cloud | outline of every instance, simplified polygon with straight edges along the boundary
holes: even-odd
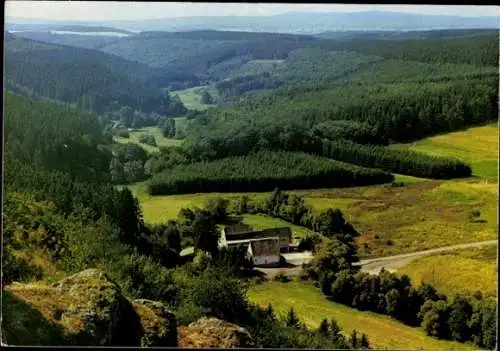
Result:
[[[273,15],[293,11],[322,12],[386,11],[431,14],[467,16],[485,16],[500,15],[500,8],[496,6],[451,6],[429,5],[365,5],[343,4],[292,4],[236,3],[194,3],[184,2],[180,3],[142,2],[56,1],[10,1],[5,2],[5,12],[7,16],[53,20],[95,20],[99,21],[144,19],[195,16],[240,16]]]

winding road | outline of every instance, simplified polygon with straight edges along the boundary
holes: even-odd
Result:
[[[353,264],[355,266],[361,266],[362,271],[372,274],[378,274],[383,267],[387,270],[393,271],[406,265],[413,260],[419,257],[435,253],[436,253],[461,249],[478,247],[496,244],[498,243],[498,239],[496,240],[492,240],[463,244],[453,245],[431,249],[410,253],[371,259],[362,260]],[[289,264],[293,265],[293,267],[270,268],[256,268],[260,271],[271,277],[281,272],[282,272],[288,275],[298,275],[302,269],[302,264],[310,262],[313,256],[311,252],[304,252],[302,253],[293,253],[283,254],[284,257]]]

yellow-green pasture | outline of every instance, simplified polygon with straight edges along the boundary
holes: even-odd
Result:
[[[310,328],[318,328],[323,318],[335,319],[343,331],[348,335],[355,329],[360,333],[365,333],[368,337],[371,347],[379,349],[420,349],[463,350],[474,349],[471,345],[437,339],[426,335],[422,329],[410,327],[387,316],[376,314],[371,312],[361,311],[339,304],[330,301],[322,295],[319,289],[308,283],[296,282],[281,283],[272,281],[250,286],[248,292],[249,300],[264,307],[271,304],[278,315],[283,316],[293,307],[301,320]]]

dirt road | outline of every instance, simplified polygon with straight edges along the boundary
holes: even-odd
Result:
[[[489,245],[497,244],[499,240],[491,240],[465,244],[460,244],[410,253],[371,259],[364,260],[354,263],[354,266],[361,266],[361,270],[373,274],[378,274],[381,269],[384,268],[389,271],[393,271],[406,265],[413,260],[419,257],[435,253],[455,250],[467,248],[479,247]],[[277,274],[281,271],[287,275],[298,275],[302,269],[302,264],[307,263],[313,258],[312,253],[308,252],[304,252],[302,253],[293,253],[283,254],[284,257],[291,266],[292,267],[274,268],[257,268],[271,277]]]

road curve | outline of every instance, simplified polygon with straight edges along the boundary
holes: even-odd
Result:
[[[499,240],[490,240],[486,241],[464,244],[453,245],[410,253],[384,257],[364,260],[362,260],[353,264],[355,266],[361,266],[361,270],[369,273],[376,274],[383,268],[392,271],[400,268],[406,265],[410,262],[420,257],[435,253],[450,251],[461,249],[479,247],[489,245],[497,244]]]
[[[462,249],[466,248],[479,247],[487,245],[492,245],[498,243],[498,239],[496,240],[492,240],[470,243],[453,245],[420,251],[414,252],[412,253],[389,256],[371,259],[362,260],[358,263],[354,263],[354,265],[360,265],[364,266],[364,265],[372,263],[381,261],[394,260],[419,256],[440,252],[447,251]]]
[[[413,260],[419,257],[435,253],[468,248],[478,247],[496,244],[498,243],[498,239],[492,240],[463,244],[452,245],[404,254],[383,257],[363,260],[354,263],[353,266],[361,266],[361,270],[369,273],[376,274],[383,268],[384,268],[390,271],[403,267]],[[295,275],[301,272],[301,264],[310,262],[313,257],[310,252],[305,252],[303,253],[296,253],[282,254],[288,263],[295,265],[294,267],[270,268],[259,268],[257,269],[271,276],[275,275],[281,272],[288,275]]]

